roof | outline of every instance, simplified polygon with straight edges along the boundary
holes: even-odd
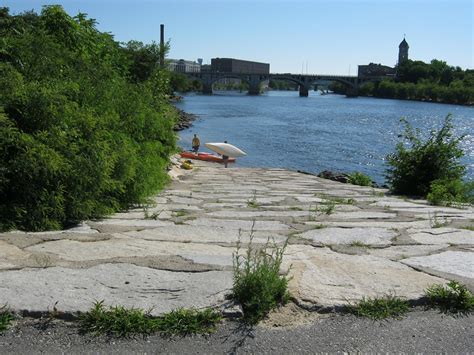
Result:
[[[408,43],[406,42],[405,37],[399,45],[399,47],[409,47]]]

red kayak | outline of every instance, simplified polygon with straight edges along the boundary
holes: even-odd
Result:
[[[192,159],[199,160],[215,162],[222,163],[224,162],[221,156],[213,155],[215,154],[205,153],[199,153],[197,154],[192,152],[186,151],[180,153],[181,157],[188,159]],[[231,163],[235,162],[235,158],[228,158],[228,162]]]

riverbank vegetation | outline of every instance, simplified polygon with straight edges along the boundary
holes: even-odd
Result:
[[[173,132],[177,114],[168,102],[169,84],[169,72],[158,67],[158,56],[167,48],[135,42],[122,45],[115,41],[111,34],[98,31],[94,20],[81,13],[72,18],[59,6],[45,6],[40,14],[29,12],[12,16],[6,8],[0,8],[0,138],[0,229],[42,230],[63,228],[81,220],[99,217],[144,201],[164,185],[167,180],[166,168],[169,156],[175,149],[175,136]]]
[[[450,66],[444,61],[433,59],[429,64],[422,61],[407,60],[397,67],[397,76],[392,79],[386,79],[379,82],[369,82],[361,86],[359,90],[359,96],[369,96],[383,98],[416,100],[455,104],[474,105],[474,70],[469,69],[464,70],[459,67]],[[331,89],[337,93],[346,94],[346,87],[340,84],[335,83],[331,85]]]
[[[387,174],[387,179],[391,187],[392,192],[397,194],[427,197],[433,204],[474,203],[474,182],[466,182],[462,180],[467,168],[458,161],[464,154],[459,145],[464,136],[454,137],[452,131],[453,127],[451,114],[445,118],[443,126],[438,130],[432,130],[427,139],[423,140],[419,131],[414,130],[410,124],[404,119],[401,120],[405,127],[402,137],[403,141],[398,143],[395,152],[387,156],[389,167]]]

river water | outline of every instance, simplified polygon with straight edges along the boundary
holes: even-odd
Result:
[[[226,140],[244,150],[249,156],[237,159],[237,165],[251,167],[274,167],[305,171],[315,173],[325,170],[350,172],[359,171],[369,176],[378,183],[384,183],[386,166],[385,158],[388,153],[393,152],[403,128],[399,121],[401,117],[406,117],[412,125],[427,133],[432,129],[439,128],[447,114],[453,114],[456,135],[466,135],[461,145],[466,154],[461,161],[468,166],[467,178],[474,179],[474,108],[464,106],[397,100],[366,98],[348,98],[335,94],[321,95],[311,91],[309,98],[301,98],[296,91],[272,91],[259,96],[250,96],[243,94],[228,92],[220,92],[210,96],[195,94],[185,95],[183,101],[176,105],[185,111],[199,116],[191,128],[180,132],[179,145],[185,149],[191,149],[191,140],[194,133],[198,134],[202,142],[222,142]]]

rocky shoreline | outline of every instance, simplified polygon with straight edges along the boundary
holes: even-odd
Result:
[[[175,107],[178,113],[179,117],[178,122],[175,124],[174,131],[180,131],[188,128],[192,126],[192,123],[198,116],[186,112],[180,109]]]

